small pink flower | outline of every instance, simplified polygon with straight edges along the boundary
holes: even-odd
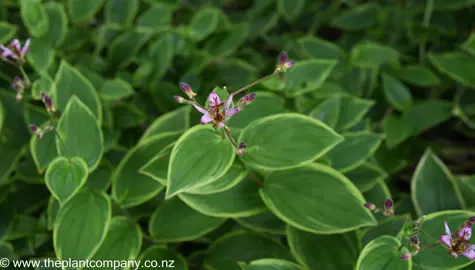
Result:
[[[208,97],[208,102],[210,106],[209,111],[196,104],[192,104],[196,109],[203,114],[200,121],[202,125],[204,125],[212,122],[214,123],[213,128],[225,128],[225,121],[229,119],[232,116],[239,112],[239,108],[229,108],[232,102],[233,94],[230,95],[225,104],[223,111],[220,111],[220,106],[223,105],[217,93],[215,92],[211,92]]]
[[[184,104],[185,103],[185,99],[183,97],[175,95],[173,98],[174,98],[176,102],[180,104]]]
[[[250,94],[249,94],[245,96],[243,96],[240,100],[240,104],[243,105],[248,105],[253,102],[256,97],[256,93],[252,93]]]
[[[376,208],[376,206],[374,204],[370,203],[366,203],[365,202],[364,207],[370,210],[375,210]]]
[[[445,235],[440,236],[440,241],[449,247],[449,252],[455,259],[460,254],[466,257],[471,260],[475,260],[475,245],[471,245],[470,243],[466,242],[471,238],[472,230],[470,226],[465,226],[460,230],[456,234],[458,239],[452,239],[452,235],[447,223],[448,222],[444,222],[445,230]]]
[[[181,90],[190,98],[188,99],[192,99],[197,95],[196,93],[192,91],[191,87],[186,83],[182,82],[179,83]]]
[[[30,39],[27,39],[23,47],[21,47],[21,42],[17,39],[13,39],[8,46],[0,45],[1,53],[2,58],[10,58],[21,63],[24,61],[25,56],[29,49],[30,41]]]
[[[284,51],[283,51],[280,53],[278,65],[277,66],[276,71],[283,72],[287,71],[286,70],[294,65],[294,61],[288,61],[288,57],[286,52]]]

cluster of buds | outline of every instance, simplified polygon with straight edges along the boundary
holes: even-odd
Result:
[[[256,97],[256,93],[252,93],[244,96],[241,98],[236,106],[231,107],[234,96],[255,85],[281,72],[284,72],[295,63],[292,61],[287,61],[287,55],[285,52],[281,52],[278,65],[274,73],[259,80],[230,94],[226,100],[222,101],[216,92],[211,92],[208,97],[209,110],[198,103],[194,98],[198,95],[192,90],[191,86],[184,82],[179,83],[180,88],[186,95],[188,99],[178,96],[173,97],[177,103],[184,104],[190,104],[203,115],[202,116],[200,121],[203,126],[209,123],[213,123],[214,128],[220,128],[224,130],[228,138],[235,148],[239,156],[243,156],[246,145],[243,141],[238,145],[232,137],[230,128],[226,125],[226,121],[234,115],[243,110],[254,101]],[[227,94],[227,90],[225,87],[225,91]]]
[[[400,258],[403,260],[408,260],[413,257],[419,253],[421,249],[420,246],[420,241],[417,235],[415,235],[410,238],[410,247],[414,249],[412,252],[408,253],[402,254]]]
[[[30,124],[29,127],[32,133],[34,133],[37,139],[41,139],[47,132],[52,131],[54,127],[53,124],[53,114],[55,110],[52,100],[50,96],[42,92],[41,96],[42,100],[45,105],[45,107],[49,114],[50,118],[50,125],[48,126],[43,130],[37,126],[33,124]]]
[[[13,39],[8,46],[0,45],[1,52],[1,56],[4,61],[6,61],[20,65],[22,65],[25,61],[25,56],[29,49],[30,41],[30,39],[27,39],[22,48],[20,41],[17,39]]]
[[[389,198],[385,200],[384,205],[384,210],[383,210],[379,208],[375,205],[371,203],[366,203],[365,202],[364,207],[375,213],[382,212],[384,216],[394,216],[393,201]]]
[[[10,86],[12,88],[17,92],[16,96],[16,100],[17,102],[21,102],[23,98],[24,90],[26,87],[25,83],[24,82],[19,76],[15,76],[13,82]]]

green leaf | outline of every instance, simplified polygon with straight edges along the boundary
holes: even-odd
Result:
[[[180,108],[166,113],[160,116],[153,121],[139,140],[142,141],[147,139],[154,135],[162,133],[170,132],[181,133],[185,131],[190,125],[190,113],[193,106],[184,106]]]
[[[371,213],[363,207],[365,200],[354,184],[343,175],[330,167],[315,163],[310,165],[283,171],[272,172],[266,179],[263,187],[260,191],[261,196],[270,210],[287,223],[302,230],[319,234],[331,234],[347,232],[363,227],[376,225],[376,221]]]
[[[277,259],[259,259],[261,260],[256,260],[249,263],[249,264],[242,268],[244,270],[302,270],[304,269],[300,266],[294,263],[285,260]]]
[[[284,100],[278,96],[272,93],[266,92],[255,92],[256,96],[255,100],[243,110],[238,113],[231,118],[227,121],[227,125],[234,131],[243,129],[250,123],[255,120],[268,116],[276,114],[285,112]]]
[[[362,164],[368,158],[374,154],[382,142],[383,138],[381,135],[370,132],[362,131],[364,132],[354,132],[343,134],[344,139],[342,142],[330,150],[326,155],[331,160],[332,167],[342,172],[346,172],[355,168]]]
[[[397,239],[391,236],[385,235],[387,236],[382,236],[375,239],[366,245],[361,252],[355,269],[359,270],[372,269],[396,269],[401,270],[406,269],[408,270],[412,269],[412,260],[410,259],[406,261],[400,259],[401,254],[409,252],[405,247],[400,251],[401,242]]]
[[[426,217],[422,223],[422,227],[425,233],[426,234],[419,234],[420,243],[435,243],[434,239],[439,240],[441,235],[445,235],[444,222],[447,222],[452,233],[455,233],[467,219],[475,215],[475,211],[468,211],[455,210],[451,211],[444,211],[427,214]],[[429,250],[431,252],[421,252],[412,259],[414,264],[419,266],[424,269],[468,269],[467,266],[475,262],[475,260],[468,261],[465,257],[454,260],[452,256],[448,251],[447,247],[445,246],[439,246]]]
[[[208,216],[196,211],[188,206],[175,196],[174,198],[165,201],[159,206],[150,218],[149,229],[150,234],[153,239],[160,242],[181,242],[198,238],[212,231],[224,223],[226,219]]]
[[[406,65],[395,74],[402,80],[410,84],[417,86],[426,87],[438,85],[441,82],[437,75],[428,68],[423,66],[415,65]]]
[[[386,172],[375,165],[371,163],[367,162],[351,170],[344,173],[345,176],[354,183],[357,188],[362,192],[366,192],[372,188],[378,183],[383,180],[388,176]]]
[[[70,160],[64,157],[58,157],[48,166],[48,170],[46,171],[45,180],[46,185],[54,197],[62,204],[75,195],[86,182],[88,174],[88,167],[85,161],[79,157],[72,157]]]
[[[194,194],[210,194],[222,192],[230,189],[238,184],[244,179],[247,174],[245,168],[237,163],[235,163],[224,175],[215,181],[203,186],[198,187],[187,191],[187,193]]]
[[[230,217],[235,218],[252,216],[265,211],[266,208],[258,193],[258,187],[254,181],[249,176],[230,189],[217,193],[202,195],[183,193],[178,195],[188,206],[206,215],[217,217]]]
[[[1,23],[0,21],[0,43],[3,44],[4,44],[12,39],[16,34],[18,30],[18,26],[11,24],[7,22],[2,21]]]
[[[322,122],[332,129],[335,129],[338,122],[339,118],[341,103],[341,96],[334,96],[336,97],[331,97],[325,100],[312,110],[309,114],[309,116],[318,120]]]
[[[58,156],[58,154],[55,142],[56,134],[53,132],[49,132],[44,134],[41,140],[39,140],[34,136],[31,137],[30,144],[30,149],[32,157],[37,168],[39,174],[43,174],[48,167],[51,162]],[[49,122],[39,127],[43,129],[47,126],[49,126]]]
[[[411,93],[408,87],[407,87],[399,81],[393,77],[388,74],[384,73],[380,76],[382,76],[383,90],[384,95],[389,104],[390,104],[397,109],[402,112],[406,112],[410,110],[412,106],[413,102]]]
[[[9,179],[10,175],[15,169],[23,154],[23,150],[7,142],[0,142],[0,153],[2,153],[2,158],[0,161],[0,184],[4,184]]]
[[[51,95],[54,93],[56,86],[53,80],[46,71],[42,71],[39,75],[40,75],[39,78],[34,81],[32,87],[32,96],[37,100],[41,100],[41,94],[44,93]]]
[[[40,0],[20,0],[20,12],[21,18],[27,29],[30,34],[34,37],[40,37],[47,33],[49,23],[47,14],[43,5]]]
[[[330,77],[339,77],[346,72],[346,66],[347,57],[345,51],[340,47],[334,43],[330,42],[326,40],[311,36],[306,36],[297,40],[297,42],[300,46],[303,54],[309,57],[319,59],[323,59],[336,60],[337,62],[336,66],[332,70]]]
[[[321,59],[313,59],[309,60],[305,60],[296,62],[294,66],[285,73],[287,95],[293,97],[301,95],[312,91],[322,86],[322,85],[329,76],[333,69],[337,63],[337,60]]]
[[[338,16],[331,20],[331,25],[335,27],[340,28],[346,31],[356,31],[363,30],[369,28],[373,26],[377,23],[377,17],[380,9],[378,4],[374,3],[366,3],[368,4],[359,5],[354,8],[349,9],[343,12]]]
[[[128,28],[132,26],[135,17],[139,9],[140,1],[136,0],[110,0],[107,1],[104,9],[104,13],[105,23],[108,24],[120,26],[124,28]]]
[[[232,55],[248,38],[251,27],[249,23],[243,23],[239,24],[236,24],[230,27],[228,31],[215,35],[206,43],[205,48],[212,55],[216,57],[226,57]]]
[[[219,179],[229,170],[236,156],[236,151],[233,146],[223,134],[210,126],[199,125],[190,129],[182,135],[173,148],[169,165],[166,198],[170,198],[179,193],[208,184]]]
[[[3,125],[5,121],[5,112],[4,107],[2,103],[0,103],[0,132],[2,131]]]
[[[340,109],[338,121],[336,125],[336,131],[345,131],[349,129],[355,125],[362,120],[367,113],[372,107],[376,103],[371,100],[361,99],[356,97],[348,96],[340,96]]]
[[[142,246],[142,233],[138,224],[125,217],[120,216],[116,216],[112,218],[106,237],[100,247],[94,255],[92,260],[99,261],[104,261],[112,260],[114,263],[119,262],[134,260],[138,257]],[[117,267],[104,267],[101,269],[117,269]]]
[[[73,22],[88,22],[93,19],[94,15],[101,9],[104,3],[104,0],[67,0],[66,5],[68,9],[70,17]]]
[[[400,53],[391,47],[383,45],[377,43],[373,43],[365,42],[367,43],[362,43],[353,47],[351,53],[351,60],[352,64],[358,67],[365,68],[378,68],[382,65],[386,63],[399,63]]]
[[[190,25],[191,33],[196,41],[200,41],[204,39],[213,33],[217,29],[219,21],[221,15],[221,11],[216,8],[211,7],[209,8],[205,8],[201,9],[195,14],[191,20]]]
[[[157,80],[161,79],[166,73],[172,64],[173,57],[175,53],[174,42],[174,38],[173,34],[169,33],[164,34],[160,35],[161,36],[150,45],[150,57],[153,62],[155,66],[155,69],[153,74],[153,78]]]
[[[82,190],[64,204],[59,211],[54,228],[53,233],[54,248],[56,255],[59,260],[83,260],[92,258],[103,242],[109,228],[111,217],[111,203],[105,194],[92,192],[87,190]],[[77,241],[71,241],[71,239],[77,239]]]
[[[475,69],[475,57],[471,56],[465,54],[460,52],[456,52],[440,53],[437,54],[430,52],[427,56],[428,59],[435,68],[440,72],[446,75],[452,79],[466,86],[471,87],[475,87],[475,79],[471,71]]]
[[[134,95],[134,90],[130,84],[123,80],[118,78],[115,78],[110,80],[106,80],[103,84],[101,89],[100,90],[100,97],[106,100],[113,101],[123,99],[131,96]]]
[[[166,268],[176,268],[179,270],[188,270],[187,262],[185,258],[180,254],[171,251],[159,245],[155,245],[148,248],[140,255],[139,260],[141,262],[147,261],[151,262],[155,261],[161,263],[157,263],[157,267]]]
[[[225,235],[219,239],[209,248],[206,263],[215,269],[224,269],[234,270],[239,268],[236,262],[248,262],[259,259],[270,258],[275,258],[293,261],[287,249],[280,243],[276,240],[259,234],[243,232],[238,232]],[[217,268],[216,265],[221,267]]]
[[[161,28],[165,28],[171,24],[174,6],[162,3],[158,3],[153,5],[146,11],[141,14],[137,19],[136,25],[136,29],[140,32],[154,32],[160,30]]]
[[[104,165],[99,167],[95,171],[88,175],[88,180],[86,184],[90,189],[99,191],[100,192],[106,192],[108,189],[110,185],[110,180],[112,173],[112,169],[108,166]]]
[[[40,38],[47,43],[54,47],[58,47],[62,45],[67,35],[68,31],[68,17],[65,9],[63,5],[59,3],[51,2],[47,2],[49,3],[45,3],[45,8],[48,18],[48,30],[46,34]]]
[[[39,73],[49,68],[53,62],[55,54],[52,47],[47,43],[41,39],[33,38],[31,40],[30,48],[26,56],[27,61],[32,65],[35,70]]]
[[[473,56],[475,56],[475,33],[472,32],[468,39],[461,45],[462,49],[463,49],[467,52]]]
[[[252,122],[242,131],[239,138],[239,142],[243,141],[248,145],[241,160],[250,166],[262,169],[282,169],[294,167],[309,163],[323,155],[342,141],[342,137],[329,128],[321,122],[310,117],[294,113],[285,113],[268,116]],[[283,127],[290,127],[291,125],[292,129]],[[315,140],[317,136],[319,140]]]
[[[460,184],[460,190],[462,194],[464,200],[468,208],[475,208],[475,179],[474,175],[469,177],[460,177],[458,182],[456,183]]]
[[[121,34],[116,37],[108,47],[107,54],[108,66],[112,68],[121,67],[127,66],[133,59],[143,46],[149,39],[151,35],[142,33],[135,31],[129,31]]]
[[[418,164],[411,181],[412,199],[417,212],[420,215],[444,210],[459,209],[463,207],[464,203],[455,179],[446,166],[430,149],[427,149]]]
[[[291,22],[298,18],[303,11],[305,6],[305,0],[278,0],[277,3],[277,12],[283,16],[288,22]]]
[[[54,99],[56,107],[61,111],[64,111],[71,97],[75,95],[86,105],[100,123],[102,123],[102,107],[98,96],[95,89],[89,80],[80,73],[79,71],[64,60],[62,60],[60,64],[59,69],[56,74],[55,79],[56,88],[54,94]]]
[[[178,139],[180,135],[175,133],[163,133],[158,135],[152,136],[146,140],[142,141],[129,151],[127,152],[126,156],[122,158],[112,178],[112,193],[114,198],[122,207],[127,208],[139,205],[149,200],[157,195],[164,187],[160,183],[148,176],[138,173],[139,169],[155,156]],[[134,179],[134,181],[130,181],[130,179]]]
[[[271,212],[270,211],[267,211],[260,213],[248,217],[238,218],[234,220],[243,226],[255,231],[265,233],[269,233],[282,235],[286,235],[286,224],[280,219]]]
[[[56,147],[58,150],[60,155],[71,158],[75,156],[82,158],[87,164],[90,172],[94,171],[98,166],[104,151],[104,141],[102,131],[98,122],[91,111],[86,106],[77,96],[72,96],[63,113],[57,125],[57,133],[60,135],[56,137]]]
[[[301,265],[303,265],[308,269],[352,269],[356,263],[359,253],[359,240],[355,232],[330,235],[324,235],[311,233],[299,230],[291,226],[287,226],[287,233],[289,245],[293,255]],[[337,252],[330,252],[332,251],[339,251]]]

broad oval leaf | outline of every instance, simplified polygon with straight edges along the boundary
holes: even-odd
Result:
[[[351,96],[341,96],[340,105],[340,110],[338,122],[335,130],[339,132],[348,130],[354,126],[364,118],[364,117],[373,106],[376,103],[372,100],[363,99]]]
[[[230,189],[238,184],[244,179],[247,174],[247,170],[241,165],[235,163],[223,176],[219,178],[215,181],[203,186],[187,191],[188,194],[210,194],[222,192]]]
[[[159,206],[150,218],[149,229],[150,234],[153,239],[160,242],[181,242],[198,238],[212,231],[224,223],[225,219],[205,215],[189,207],[177,197],[165,201]]]
[[[285,73],[286,83],[286,89],[290,89],[285,93],[289,96],[295,97],[312,91],[322,86],[322,85],[329,76],[333,69],[337,63],[337,60],[321,59],[311,59],[296,62],[294,66]]]
[[[412,259],[405,261],[400,259],[401,254],[408,252],[406,248],[400,250],[401,242],[397,239],[391,236],[386,235],[377,238],[367,244],[362,250],[360,255],[356,266],[356,270],[386,269],[411,270],[412,268]]]
[[[268,116],[252,122],[241,133],[238,142],[244,141],[247,145],[242,160],[250,166],[266,170],[291,168],[309,163],[323,155],[342,141],[342,137],[321,122],[310,117],[294,113],[287,113]]]
[[[325,100],[312,110],[309,114],[309,116],[321,121],[330,127],[330,128],[335,129],[338,122],[339,118],[341,103],[341,96],[334,96],[336,97],[331,97]]]
[[[65,157],[59,157],[54,160],[51,163],[48,167],[45,177],[45,182],[52,195],[62,204],[72,197],[86,182],[88,174],[88,167],[85,161],[79,157],[73,157],[69,159]]]
[[[217,217],[232,217],[234,218],[251,216],[263,212],[266,208],[262,200],[259,196],[258,189],[258,185],[251,178],[247,177],[238,184],[230,189],[217,193],[201,195],[184,193],[178,195],[187,205],[204,214]]]
[[[422,223],[422,227],[425,233],[426,234],[419,234],[419,238],[422,245],[429,245],[440,240],[440,236],[445,235],[444,221],[447,222],[452,233],[457,232],[460,227],[469,218],[475,216],[475,211],[449,210],[447,211],[443,211],[427,214],[426,217]],[[449,252],[448,254],[448,248],[444,245],[440,245],[425,252],[421,252],[412,259],[415,265],[417,265],[424,269],[466,269],[467,266],[473,264],[475,260],[469,260],[465,257],[461,255],[455,260]]]
[[[65,109],[57,125],[57,132],[60,136],[56,136],[56,147],[61,155],[71,158],[77,156],[81,158],[87,163],[90,172],[96,169],[102,157],[104,149],[104,141],[102,131],[97,120],[85,104],[76,96],[72,96]]]
[[[43,174],[48,167],[51,162],[57,157],[58,157],[58,153],[55,142],[56,136],[55,132],[49,132],[44,134],[40,141],[35,137],[37,136],[32,136],[30,142],[30,151],[34,162],[37,168],[39,174]],[[40,127],[44,130],[45,127],[49,126],[49,121]]]
[[[132,96],[134,94],[134,90],[130,84],[123,80],[118,78],[117,78],[110,80],[106,80],[103,84],[100,93],[101,97],[105,99],[106,100],[118,100]]]
[[[210,126],[205,126],[199,125],[192,128],[183,134],[173,147],[169,165],[166,198],[170,198],[175,195],[191,189],[208,184],[216,180],[227,172],[232,165],[236,155],[236,151],[233,146],[225,136]]]
[[[93,18],[96,13],[100,10],[104,3],[104,0],[67,0],[66,5],[68,9],[71,18],[73,22],[87,22]]]
[[[377,166],[369,162],[366,162],[355,168],[351,170],[344,173],[347,178],[352,181],[355,185],[361,192],[365,192],[371,189],[377,184],[388,176],[386,172]]]
[[[408,87],[403,84],[393,77],[387,74],[382,74],[383,92],[387,101],[394,107],[402,112],[408,111],[412,106],[413,101],[411,93]]]
[[[259,259],[261,260],[256,260],[251,262],[247,265],[241,268],[244,270],[303,270],[303,268],[297,264],[285,260],[277,259]]]
[[[72,96],[77,96],[90,110],[100,123],[102,123],[102,107],[98,96],[94,87],[88,79],[82,75],[79,71],[64,60],[62,60],[60,64],[59,69],[56,74],[55,79],[56,89],[55,87],[54,97],[55,105],[59,110],[64,111],[68,103]]]
[[[18,30],[18,26],[14,25],[4,21],[0,22],[0,43],[3,44],[11,40],[15,35]]]
[[[57,47],[61,45],[64,41],[66,37],[68,30],[68,19],[66,11],[63,4],[59,3],[51,2],[47,2],[49,3],[45,3],[45,8],[48,18],[48,22],[49,24],[47,33],[40,38],[45,41],[52,46]]]
[[[201,41],[214,32],[217,27],[218,27],[219,19],[221,15],[220,10],[215,8],[203,8],[198,11],[193,17],[190,23],[190,27],[192,32],[192,34],[197,41]]]
[[[353,132],[344,134],[344,140],[339,144],[329,151],[326,155],[331,160],[332,167],[342,172],[346,172],[359,166],[376,151],[382,142],[383,137],[381,135],[364,131],[362,132]]]
[[[408,83],[413,85],[425,87],[437,85],[441,82],[437,75],[428,68],[423,66],[415,65],[406,65],[395,74],[402,80]]]
[[[286,235],[286,223],[285,223],[270,211],[266,211],[261,213],[247,217],[244,217],[235,219],[235,221],[245,227],[258,232],[269,233],[281,235]]]
[[[122,261],[135,260],[139,255],[142,245],[142,233],[138,224],[125,217],[120,216],[116,216],[112,218],[106,237],[100,247],[94,255],[92,260],[100,261],[98,260],[107,261],[105,260]],[[101,269],[118,269],[111,266],[107,268],[105,267]]]
[[[383,45],[376,43],[371,43],[362,43],[353,47],[351,53],[351,61],[353,65],[363,68],[379,68],[382,64],[389,63],[399,63],[400,53],[396,50],[389,46]]]
[[[342,234],[326,235],[316,234],[300,230],[288,225],[287,228],[287,232],[288,242],[293,255],[301,265],[305,265],[307,269],[320,269],[320,267],[324,269],[352,269],[356,263],[359,253],[359,240],[357,235],[355,232],[351,232]],[[339,252],[327,252],[330,250]]]
[[[444,163],[429,149],[427,149],[418,164],[411,180],[411,190],[413,203],[417,212],[420,215],[445,210],[459,209],[464,206],[464,202],[457,184],[454,177]]]
[[[192,106],[184,106],[180,108],[175,110],[174,110],[162,115],[155,119],[142,136],[139,141],[142,141],[154,135],[164,132],[164,133],[169,132],[173,132],[180,133],[185,131],[190,125],[190,114]]]
[[[446,75],[452,79],[466,86],[471,87],[475,87],[475,78],[471,71],[475,69],[475,58],[469,55],[467,55],[461,52],[451,52],[447,53],[430,53],[427,55],[428,59],[435,68],[440,72]]]
[[[47,33],[48,29],[48,25],[49,23],[47,14],[43,5],[40,0],[20,0],[20,14],[23,22],[27,28],[30,34],[35,37],[40,37]]]
[[[379,5],[372,2],[365,4],[356,6],[343,12],[338,16],[334,17],[331,22],[332,26],[340,28],[347,31],[354,31],[363,30],[371,27],[377,23],[377,15],[379,11]]]
[[[278,13],[282,15],[287,21],[291,22],[298,18],[300,14],[304,11],[305,4],[306,0],[278,0],[277,3],[277,9]]]
[[[363,227],[376,225],[376,221],[371,213],[363,207],[365,200],[354,184],[343,175],[330,167],[316,163],[307,166],[281,171],[272,172],[266,179],[260,193],[265,203],[271,211],[289,224],[299,229],[319,234],[332,234],[350,231]]]
[[[115,25],[125,28],[132,27],[133,21],[139,10],[140,2],[139,0],[108,0],[105,5],[104,10],[104,17],[106,24]]]
[[[155,156],[165,149],[179,138],[179,134],[173,133],[163,133],[158,135],[152,136],[146,140],[142,141],[129,151],[121,160],[112,178],[112,193],[114,198],[122,207],[126,208],[136,206],[149,200],[158,194],[164,187],[157,181],[146,175],[139,173],[139,169]],[[130,181],[131,178],[135,181]]]
[[[90,259],[99,248],[105,239],[110,224],[111,216],[111,204],[107,196],[103,193],[96,193],[85,189],[80,191],[63,205],[59,211],[53,231],[53,235],[54,247],[56,255],[59,260],[81,260]],[[76,241],[71,241],[71,239],[76,239]]]

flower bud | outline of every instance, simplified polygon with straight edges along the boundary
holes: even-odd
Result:
[[[240,148],[237,152],[237,153],[239,157],[243,157],[244,153]]]
[[[181,104],[185,103],[185,99],[183,97],[179,96],[174,95],[176,96],[172,97],[174,98],[176,102]]]
[[[403,260],[409,260],[410,257],[411,259],[411,254],[404,254],[400,256],[400,259]]]
[[[249,94],[245,96],[243,96],[240,100],[241,105],[247,105],[253,102],[256,96],[256,93],[253,93]]]
[[[283,51],[280,53],[279,60],[279,65],[283,65],[282,66],[286,64],[287,62],[288,55],[287,54],[285,51]]]
[[[420,243],[420,241],[417,235],[415,235],[411,237],[410,240],[413,245],[419,245]]]
[[[42,93],[41,96],[42,100],[44,103],[48,112],[52,112],[54,111],[54,107],[51,97],[45,93]]]
[[[31,132],[35,133],[39,131],[39,130],[38,126],[34,125],[35,124],[30,124],[29,127],[31,131]]]
[[[392,200],[388,198],[384,203],[384,206],[386,210],[392,209],[393,205],[393,201]]]
[[[190,98],[188,99],[193,99],[197,94],[192,91],[191,87],[187,84],[183,82],[181,82],[179,83],[181,90]]]
[[[246,142],[241,142],[239,145],[239,149],[245,149],[247,147],[245,143]]]
[[[365,202],[364,207],[370,210],[375,210],[376,208],[376,206],[374,204],[370,203],[366,203]]]
[[[475,223],[475,216],[472,217],[471,216],[468,220],[468,223],[473,224],[471,223]]]

